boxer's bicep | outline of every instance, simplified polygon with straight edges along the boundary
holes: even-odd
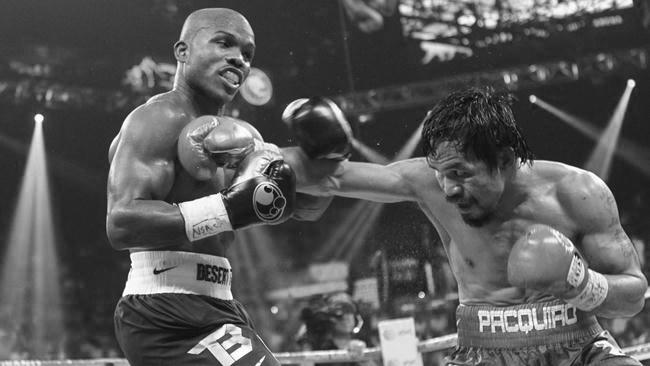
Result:
[[[570,184],[573,188],[570,194],[565,195],[565,202],[570,215],[577,224],[581,239],[579,246],[585,257],[592,268],[606,274],[638,274],[640,270],[640,262],[633,244],[621,226],[617,204],[611,191],[601,179],[590,173],[575,176]]]
[[[160,200],[164,198],[170,190],[173,183],[174,175],[174,162],[164,158],[158,159],[154,159],[151,157],[144,157],[134,153],[128,148],[124,148],[115,156],[109,172],[108,183],[109,200],[116,202],[123,202],[137,200]]]
[[[109,172],[107,190],[107,233],[114,247],[120,249],[161,246],[171,239],[182,237],[182,218],[178,209],[171,204],[164,201],[173,186],[175,174],[175,154],[177,131],[169,130],[165,133],[164,124],[158,131],[147,131],[139,120],[137,125],[130,125],[122,130],[120,141],[115,151]]]
[[[119,135],[119,139],[114,149],[108,178],[109,198],[114,195],[119,201],[139,199],[163,199],[171,189],[174,180],[177,132],[176,128],[172,128],[172,121],[164,121],[158,120],[152,124],[147,115],[137,118],[128,119]],[[152,131],[152,127],[157,129]]]
[[[621,226],[618,210],[613,194],[601,179],[592,174],[583,174],[572,182],[574,193],[566,196],[568,203],[567,209],[578,230],[578,238],[577,243],[588,264],[590,269],[604,275],[607,281],[607,296],[597,310],[597,315],[609,318],[613,317],[632,316],[640,311],[644,304],[644,295],[647,289],[647,281],[641,269],[638,255],[633,244]]]
[[[298,191],[317,196],[343,196],[381,202],[388,202],[411,201],[416,200],[414,189],[415,183],[411,176],[417,174],[422,168],[421,164],[414,163],[415,159],[401,161],[387,165],[360,162],[340,161],[325,159],[309,159],[302,149],[294,147],[280,149],[285,160],[295,172]]]

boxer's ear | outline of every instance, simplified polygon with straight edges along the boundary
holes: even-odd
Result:
[[[503,148],[498,152],[497,156],[497,160],[498,168],[504,170],[502,169],[506,169],[511,166],[515,161],[515,157],[514,150],[509,147],[505,147],[507,148]]]
[[[185,62],[187,59],[189,53],[189,49],[188,44],[184,41],[180,41],[176,42],[174,46],[174,54],[177,61],[181,62]]]

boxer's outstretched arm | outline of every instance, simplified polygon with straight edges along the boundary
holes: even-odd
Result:
[[[434,185],[435,179],[432,171],[426,164],[425,160],[421,158],[404,160],[387,165],[370,163],[343,161],[335,161],[324,159],[309,159],[301,149],[296,147],[282,149],[283,157],[292,167],[296,173],[298,191],[314,195],[329,196],[334,195],[383,202],[417,201],[417,186],[427,179]]]
[[[165,113],[164,108],[153,107],[149,104],[136,109],[126,120],[122,129],[111,161],[107,188],[108,192],[106,229],[108,237],[113,247],[117,249],[144,249],[159,248],[187,241],[184,228],[184,222],[178,207],[164,201],[173,184],[175,172],[176,141],[183,124],[179,118],[175,118],[173,114]]]
[[[558,191],[558,199],[564,204],[567,211],[580,226],[582,233],[580,247],[590,268],[604,275],[608,284],[608,293],[602,304],[595,311],[598,316],[609,317],[633,316],[643,309],[644,303],[644,295],[647,289],[647,281],[640,267],[639,257],[633,244],[621,226],[617,207],[613,194],[603,181],[594,174],[584,172],[578,174],[567,180]]]

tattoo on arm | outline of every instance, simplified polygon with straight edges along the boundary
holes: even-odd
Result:
[[[602,189],[599,195],[600,201],[601,201],[606,212],[610,212],[610,217],[608,226],[608,230],[613,231],[612,237],[615,243],[618,247],[623,258],[637,262],[636,251],[628,236],[622,227],[618,215],[618,211],[615,198],[611,192],[607,189]]]
[[[617,210],[614,196],[607,190],[601,190],[600,196],[600,200],[602,201],[604,206],[607,210],[609,212],[615,211]]]

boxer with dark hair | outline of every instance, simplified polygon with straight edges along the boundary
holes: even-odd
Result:
[[[348,161],[336,162],[310,158],[300,147],[283,149],[283,156],[295,171],[299,191],[323,195],[337,195],[386,203],[404,201],[416,202],[438,231],[457,281],[460,304],[457,311],[458,347],[448,359],[448,365],[639,365],[638,361],[623,354],[613,338],[599,324],[596,317],[631,317],[643,308],[647,281],[642,272],[635,248],[621,226],[614,196],[605,183],[593,173],[558,162],[535,160],[515,122],[510,97],[487,88],[471,88],[450,94],[430,110],[424,120],[422,136],[425,156],[383,165]],[[339,121],[332,121],[333,128],[338,128]]]
[[[231,293],[232,269],[226,254],[237,230],[256,225],[279,224],[290,217],[316,219],[332,199],[295,195],[295,178],[291,169],[283,160],[276,146],[264,142],[256,129],[249,123],[221,115],[224,105],[231,101],[249,73],[255,50],[254,32],[245,17],[230,9],[210,8],[196,11],[188,16],[174,48],[177,69],[172,90],[155,96],[129,114],[109,149],[110,170],[109,174],[106,231],[113,248],[130,251],[131,267],[123,294],[116,307],[114,320],[117,339],[130,365],[279,365],[277,361],[258,335],[246,311]]]

